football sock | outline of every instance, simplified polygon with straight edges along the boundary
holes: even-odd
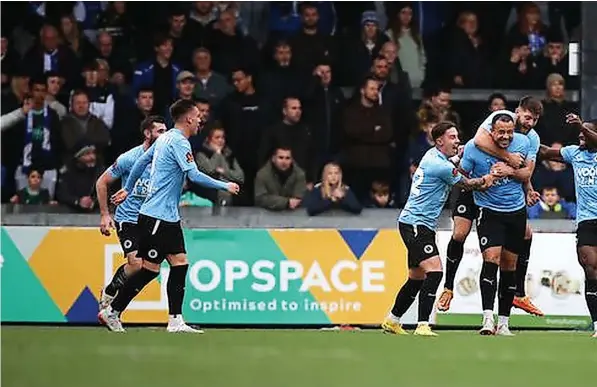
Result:
[[[104,290],[105,293],[112,297],[116,295],[118,291],[123,287],[127,279],[127,276],[125,272],[125,268],[126,264],[122,264],[117,270],[112,278],[111,282],[106,287]]]
[[[588,309],[591,316],[593,322],[597,322],[597,279],[586,279],[585,284],[585,297]]]
[[[170,272],[167,284],[167,289],[169,309],[169,315],[178,315],[182,314],[182,307],[185,291],[186,276],[188,268],[188,264],[177,266],[172,266]]]
[[[480,287],[482,299],[482,310],[493,310],[497,286],[497,277],[498,265],[494,263],[484,261],[482,267],[480,278]]]
[[[413,303],[418,293],[421,288],[424,281],[422,280],[411,279],[409,278],[405,284],[401,288],[396,297],[394,305],[391,312],[393,316],[398,317],[402,317],[404,313],[408,310]]]
[[[522,252],[519,256],[517,261],[516,274],[516,287],[517,285],[516,294],[517,297],[525,297],[525,290],[526,276],[528,268],[528,264],[529,260],[532,241],[532,239],[527,239],[529,240],[524,240],[524,244]]]
[[[120,313],[124,311],[133,298],[151,281],[158,276],[158,272],[154,272],[143,267],[141,270],[131,276],[118,293],[111,305],[113,310]]]
[[[418,322],[421,323],[429,322],[429,317],[431,313],[436,296],[436,293],[443,276],[443,271],[438,271],[436,272],[430,272],[426,273],[426,278],[423,283],[419,293],[418,315],[419,319]]]
[[[512,303],[515,295],[516,289],[516,272],[510,271],[506,271],[500,270],[499,292],[498,297],[499,297],[498,306],[498,316],[503,316],[507,317],[510,316],[510,312],[512,307]]]
[[[464,242],[457,241],[452,238],[449,243],[447,249],[446,276],[444,287],[445,288],[453,291],[454,285],[454,281],[457,270],[461,261],[463,257],[464,249]]]

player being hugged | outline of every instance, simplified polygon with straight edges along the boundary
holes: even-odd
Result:
[[[115,228],[127,262],[118,268],[111,281],[102,291],[100,302],[100,310],[106,309],[129,277],[140,269],[143,261],[137,257],[138,243],[137,221],[140,208],[147,195],[150,171],[149,165],[136,183],[134,189],[128,199],[116,208],[114,221],[109,213],[108,204],[108,186],[112,184],[119,179],[125,183],[135,162],[166,130],[164,118],[157,116],[149,116],[142,121],[141,130],[144,136],[144,142],[119,156],[115,162],[100,176],[96,183],[96,191],[101,213],[100,232],[107,237],[111,235],[111,229]]]
[[[587,305],[593,324],[594,332],[592,337],[597,339],[597,126],[593,123],[583,123],[578,115],[570,114],[566,117],[568,122],[580,126],[579,145],[572,145],[557,149],[549,148],[541,144],[540,157],[546,159],[560,161],[570,164],[573,168],[577,203],[577,253],[579,264],[583,267],[585,274],[585,297]]]
[[[462,170],[474,177],[490,173],[498,179],[487,191],[473,193],[474,202],[478,207],[477,230],[483,261],[480,280],[483,314],[483,325],[480,332],[483,336],[497,334],[507,336],[513,335],[509,329],[509,316],[516,290],[516,267],[518,255],[523,251],[527,219],[525,191],[523,187],[531,177],[526,168],[514,169],[490,154],[484,152],[476,146],[474,140],[470,140],[465,146],[460,166]],[[495,145],[512,153],[519,153],[525,160],[529,152],[530,144],[527,136],[514,132],[514,120],[510,114],[497,114],[492,121],[491,136]],[[493,312],[496,293],[498,291],[497,276],[498,269],[500,269],[498,317],[497,330],[495,325]]]
[[[382,324],[383,332],[395,334],[408,334],[401,326],[400,319],[413,303],[415,298],[419,294],[418,314],[419,322],[414,334],[424,336],[436,336],[429,326],[429,318],[435,301],[436,293],[443,276],[442,266],[436,242],[436,230],[439,217],[450,192],[454,185],[471,190],[489,188],[495,180],[491,174],[471,179],[463,176],[449,159],[457,154],[460,142],[455,124],[450,122],[440,122],[431,131],[435,147],[426,152],[413,176],[411,189],[407,202],[398,219],[398,229],[408,251],[408,262],[409,272],[408,279],[398,292],[393,308]]]
[[[150,177],[147,197],[140,209],[138,222],[139,242],[138,256],[143,259],[142,268],[126,282],[109,307],[100,312],[100,319],[111,331],[123,331],[119,316],[136,295],[150,282],[157,277],[161,263],[166,259],[171,267],[167,284],[169,311],[168,332],[181,332],[204,333],[189,326],[182,319],[182,308],[188,263],[179,213],[179,204],[184,182],[187,177],[194,183],[213,189],[225,190],[236,195],[239,191],[238,184],[214,179],[200,172],[194,160],[188,138],[196,134],[203,122],[203,117],[193,101],[185,100],[178,100],[169,108],[175,127],[164,134],[135,162],[124,188],[112,196],[112,203],[121,204],[133,190],[137,181],[147,166],[151,163]]]

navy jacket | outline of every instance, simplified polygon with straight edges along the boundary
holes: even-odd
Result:
[[[329,199],[323,198],[321,188],[322,190],[321,183],[319,183],[309,192],[308,192],[303,201],[303,205],[306,209],[309,216],[317,215],[332,209],[341,209],[354,214],[360,214],[362,210],[362,206],[354,194],[349,187],[345,186],[346,190],[345,195],[339,202],[333,202]]]

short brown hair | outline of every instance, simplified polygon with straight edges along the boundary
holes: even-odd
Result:
[[[456,128],[456,124],[450,121],[442,121],[434,126],[431,131],[433,141],[435,141],[442,136],[450,129],[454,127],[455,128]]]
[[[371,192],[374,194],[385,195],[385,194],[389,194],[390,190],[389,184],[387,182],[381,181],[373,181],[371,188]]]
[[[543,113],[543,106],[541,101],[531,96],[524,96],[520,101],[518,106],[522,109],[527,110],[537,117],[541,117]]]
[[[147,117],[142,121],[140,127],[142,133],[146,130],[152,130],[154,125],[157,124],[165,124],[165,121],[163,117],[155,115],[152,115]]]
[[[170,106],[170,114],[174,122],[176,122],[186,114],[190,112],[193,108],[197,108],[195,102],[191,100],[185,100],[179,99]]]

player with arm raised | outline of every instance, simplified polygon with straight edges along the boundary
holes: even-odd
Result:
[[[480,332],[483,335],[512,335],[509,329],[509,318],[516,287],[515,275],[517,258],[523,249],[526,225],[526,200],[522,182],[516,175],[519,170],[507,166],[497,158],[484,152],[475,145],[473,139],[466,144],[460,167],[464,172],[476,177],[490,173],[499,178],[486,192],[473,192],[475,204],[479,207],[479,215],[477,219],[477,230],[483,262],[480,279],[483,313],[483,326]],[[491,135],[495,144],[511,153],[520,153],[526,159],[530,146],[527,136],[514,132],[514,121],[510,114],[497,114],[492,121]],[[500,268],[498,318],[497,331],[495,328],[493,311],[497,287],[497,274]]]
[[[112,196],[112,201],[116,204],[122,203],[133,189],[136,181],[151,162],[149,189],[148,195],[141,207],[138,220],[139,242],[138,256],[143,259],[142,268],[126,282],[109,307],[100,312],[100,319],[111,331],[123,331],[119,316],[136,295],[150,282],[157,277],[161,263],[166,259],[171,266],[167,286],[169,310],[168,332],[181,332],[204,333],[188,326],[182,318],[182,308],[188,263],[179,213],[179,203],[184,182],[187,177],[193,182],[214,189],[226,190],[233,194],[238,194],[239,188],[237,184],[213,179],[197,170],[188,138],[196,134],[202,121],[201,113],[193,102],[188,100],[179,100],[170,107],[170,112],[176,126],[164,134],[137,160],[131,171],[124,188]]]
[[[573,166],[577,205],[577,253],[579,264],[583,267],[585,274],[585,297],[588,309],[593,322],[594,333],[592,337],[597,338],[597,129],[594,123],[582,123],[577,115],[568,115],[568,122],[581,125],[581,131],[579,137],[580,144],[568,146],[558,149],[549,148],[542,145],[540,151],[540,158],[566,162]]]
[[[110,236],[111,230],[115,228],[127,262],[118,268],[111,281],[102,292],[100,300],[100,310],[109,306],[119,290],[130,276],[141,268],[142,260],[137,258],[138,242],[137,221],[140,208],[148,193],[150,170],[148,166],[137,181],[131,194],[123,203],[116,208],[114,221],[110,215],[108,207],[108,187],[119,179],[124,185],[135,162],[166,130],[164,118],[157,116],[149,116],[142,121],[141,128],[144,139],[142,144],[133,148],[119,156],[115,162],[100,176],[96,183],[96,190],[101,214],[100,231],[104,236]]]
[[[399,289],[393,308],[382,324],[383,332],[395,334],[406,334],[400,323],[400,319],[413,303],[415,298],[419,293],[419,323],[414,334],[424,336],[436,336],[429,326],[429,319],[435,300],[436,292],[443,275],[441,262],[436,244],[436,233],[437,223],[450,191],[454,185],[468,189],[480,189],[487,188],[493,183],[493,178],[490,174],[472,179],[463,176],[448,159],[458,153],[459,139],[455,124],[450,122],[441,122],[432,129],[432,137],[435,143],[435,147],[426,152],[414,174],[409,197],[398,219],[398,229],[408,251],[408,261],[409,273],[407,282]]]
[[[540,196],[533,189],[530,183],[530,178],[533,174],[540,143],[540,138],[533,128],[542,114],[542,105],[540,101],[531,97],[523,97],[514,113],[507,110],[499,110],[490,114],[480,126],[474,140],[475,145],[483,151],[501,160],[517,170],[514,178],[524,182],[527,193],[527,204],[533,205]],[[474,203],[472,193],[462,192],[457,199],[453,214],[454,225],[452,238],[448,245],[445,288],[438,301],[438,310],[445,311],[449,309],[453,294],[454,278],[464,252],[464,242],[470,233],[473,221],[478,214],[478,209]],[[529,154],[525,161],[519,154],[511,153],[495,144],[490,133],[493,119],[500,114],[509,115],[516,123],[516,131],[528,137],[530,144]],[[524,247],[517,261],[517,290],[514,302],[515,306],[531,314],[542,316],[542,311],[536,307],[526,295],[525,288],[525,282],[532,241],[532,230],[527,222]]]

